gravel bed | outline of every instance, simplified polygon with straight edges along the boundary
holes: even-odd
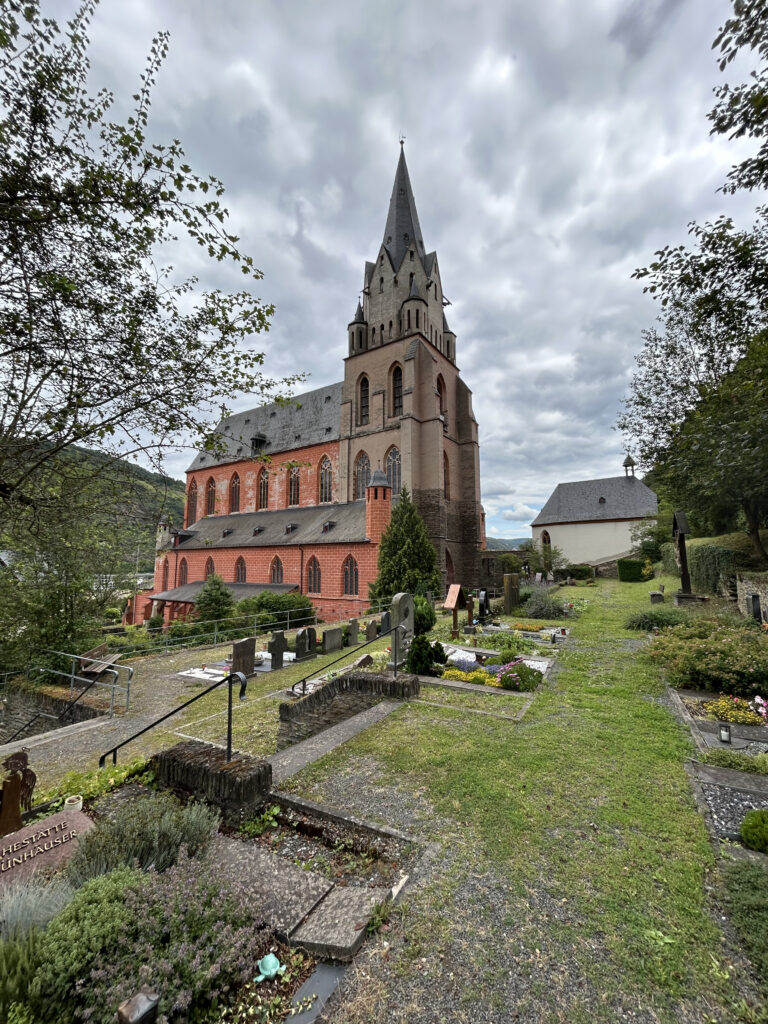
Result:
[[[741,823],[747,811],[757,809],[768,809],[768,797],[761,797],[757,794],[749,795],[724,786],[720,786],[708,783],[702,783],[701,787],[710,810],[716,832],[721,838],[730,839],[740,839],[740,829]]]

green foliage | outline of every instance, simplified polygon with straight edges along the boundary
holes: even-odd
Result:
[[[723,875],[729,916],[739,935],[754,967],[763,992],[768,994],[768,873],[760,866],[749,863],[739,863],[725,868]]]
[[[768,638],[746,623],[738,626],[725,625],[713,620],[700,619],[686,624],[669,628],[653,639],[648,649],[649,656],[661,663],[666,669],[670,684],[676,687],[690,687],[730,693],[737,696],[750,698],[768,691]]]
[[[194,614],[199,621],[206,623],[224,619],[230,614],[234,606],[234,600],[230,591],[226,586],[221,576],[213,572],[207,579],[198,593],[194,607]]]
[[[428,633],[434,626],[436,622],[436,614],[434,606],[426,597],[417,594],[414,598],[414,630],[416,635]]]
[[[164,616],[160,614],[150,616],[146,623],[146,629],[148,633],[157,633],[162,630],[164,623]]]
[[[565,609],[562,601],[552,596],[544,589],[535,589],[526,603],[525,610],[526,617],[537,619],[559,619],[565,617]]]
[[[749,810],[743,819],[740,831],[742,840],[748,848],[764,853],[768,853],[768,809]]]
[[[447,655],[442,644],[439,641],[435,641],[432,645],[432,659],[434,664],[443,665],[447,663]]]
[[[500,555],[499,560],[503,574],[509,574],[520,573],[522,568],[522,561],[519,556],[510,552],[506,552]]]
[[[639,582],[643,580],[643,562],[639,560],[626,558],[617,560],[618,576],[619,580],[623,582]]]
[[[127,805],[112,819],[102,819],[82,838],[66,869],[67,876],[75,885],[81,885],[89,879],[109,872],[122,865],[136,865],[143,869],[153,866],[157,871],[163,871],[177,862],[182,845],[191,857],[205,849],[218,828],[219,818],[217,813],[202,804],[191,803],[183,808],[167,791],[139,797]]]
[[[20,938],[33,929],[43,929],[55,915],[67,905],[74,895],[74,888],[61,877],[41,880],[34,877],[30,879],[24,879],[0,889],[0,942]]]
[[[413,639],[408,652],[406,665],[408,672],[418,675],[429,675],[431,671],[433,660],[431,645],[425,634],[418,634]]]
[[[37,929],[33,929],[13,939],[0,940],[0,1020],[4,1021],[8,1018],[13,1005],[18,1004],[15,1013],[20,1013],[18,1006],[23,1006],[26,1002],[31,982],[40,963],[40,944],[41,934]]]
[[[253,838],[261,836],[265,832],[276,828],[278,824],[278,815],[280,812],[280,806],[275,803],[266,807],[259,815],[255,815],[244,820],[239,827],[239,831],[242,836],[246,838]]]
[[[675,546],[673,542],[667,542],[660,545],[661,558],[662,566],[664,574],[672,576],[680,576],[680,571],[677,565],[675,554]]]
[[[546,545],[538,544],[532,540],[527,540],[519,546],[520,556],[525,564],[527,564],[530,573],[541,572],[545,574],[552,572],[556,574],[566,569],[568,560],[560,549],[553,545]]]
[[[625,629],[647,632],[657,629],[661,629],[682,624],[688,620],[689,616],[682,609],[672,606],[658,605],[634,614],[627,619],[624,625]]]
[[[584,580],[591,579],[593,575],[593,571],[591,566],[584,564],[569,564],[566,568],[567,575],[578,580]]]
[[[9,1008],[6,1024],[37,1024],[32,1011],[27,1004],[17,1003],[13,1003]]]
[[[312,624],[316,610],[310,598],[300,593],[276,594],[269,591],[265,591],[260,594],[237,602],[232,613],[234,623],[247,627],[251,626],[255,617],[259,626],[272,626],[279,628],[289,625],[296,626]]]
[[[692,587],[693,591],[715,594],[719,592],[723,580],[734,575],[738,569],[748,563],[749,559],[741,552],[713,544],[687,546],[687,558]]]
[[[409,495],[407,489],[403,488],[399,500],[393,507],[390,522],[383,534],[379,545],[377,578],[370,588],[369,597],[371,601],[389,601],[396,593],[425,594],[428,590],[435,594],[442,594],[442,582],[435,549],[430,540],[424,522]]]
[[[740,751],[714,749],[707,752],[700,757],[705,763],[725,768],[751,773],[768,775],[768,754],[760,754],[753,756]]]
[[[55,784],[36,792],[36,799],[41,803],[57,798],[63,799],[70,795],[81,795],[86,800],[100,796],[120,786],[130,779],[136,778],[143,782],[154,781],[154,775],[148,768],[147,758],[139,757],[123,764],[111,766],[105,769],[95,768],[84,771],[73,770],[67,773]]]
[[[543,673],[529,666],[525,665],[521,660],[508,666],[503,666],[498,674],[499,685],[504,689],[521,692],[531,692],[537,689],[543,678]]]
[[[703,709],[709,716],[721,721],[750,726],[760,726],[764,724],[762,716],[750,708],[749,702],[741,698],[723,694],[715,700],[704,703]]]

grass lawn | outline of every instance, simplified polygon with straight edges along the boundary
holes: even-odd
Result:
[[[432,808],[429,820],[419,819],[425,838],[437,839],[442,851],[439,870],[405,904],[400,932],[388,939],[386,971],[367,987],[359,969],[351,976],[347,1006],[334,1021],[390,1019],[433,1020],[428,1007],[450,992],[455,1020],[473,1020],[471,1006],[497,1007],[500,1020],[512,1019],[511,1002],[523,1021],[761,1021],[761,1011],[747,1006],[756,991],[745,960],[731,933],[723,934],[717,918],[721,882],[703,822],[695,807],[682,762],[692,753],[691,740],[664,704],[661,673],[642,653],[642,638],[622,628],[627,615],[648,605],[649,585],[601,581],[597,588],[564,588],[561,597],[589,601],[572,626],[572,643],[559,651],[556,675],[540,689],[519,723],[466,713],[458,706],[411,703],[290,780],[290,787],[306,797],[332,802],[365,786],[364,767],[376,781],[368,788],[369,814],[386,819],[396,797],[405,808],[416,799]],[[668,593],[677,588],[677,580],[661,578]],[[410,1004],[410,1017],[399,1015]]]

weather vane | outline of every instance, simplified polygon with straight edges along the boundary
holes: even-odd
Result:
[[[404,145],[405,140],[406,142],[406,136],[401,132],[399,136],[399,142],[402,148]]]

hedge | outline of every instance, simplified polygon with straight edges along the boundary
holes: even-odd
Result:
[[[660,545],[661,555],[661,560],[664,574],[674,576],[680,576],[680,572],[675,557],[675,545],[671,542],[666,542]]]
[[[618,576],[619,580],[625,582],[641,582],[643,578],[642,574],[643,564],[640,560],[630,559],[619,559],[617,562]]]
[[[592,579],[593,571],[591,566],[584,564],[569,564],[566,569],[567,575],[574,579],[581,580]]]
[[[691,546],[687,549],[688,563],[692,587],[696,591],[702,591],[715,594],[719,591],[722,580],[735,575],[737,570],[747,564],[750,559],[742,552],[712,544]]]

